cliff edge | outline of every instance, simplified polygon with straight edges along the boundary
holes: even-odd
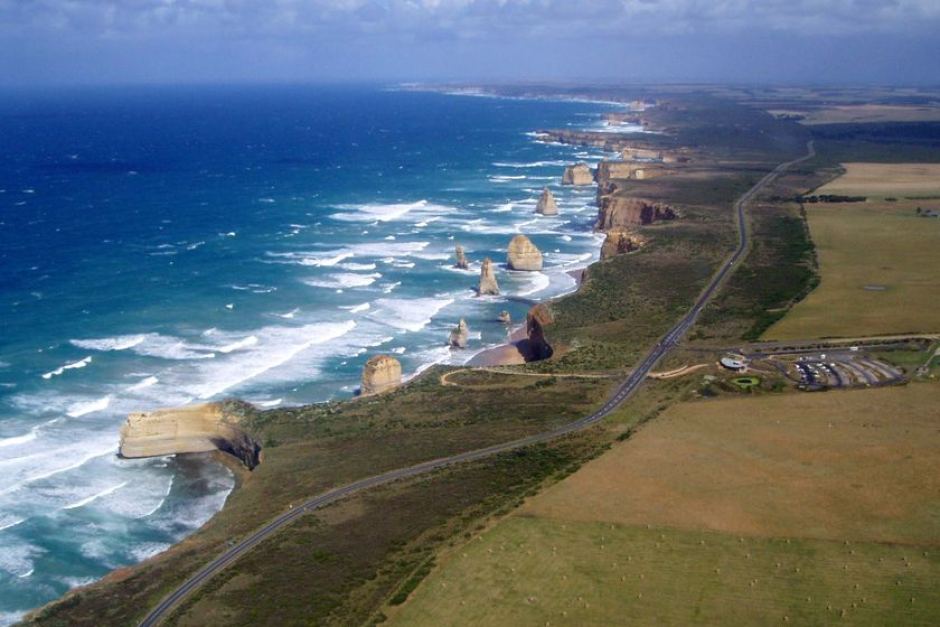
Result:
[[[192,453],[219,450],[232,455],[241,461],[247,468],[252,469],[259,464],[261,446],[238,425],[239,416],[226,410],[222,403],[209,403],[153,411],[130,413],[120,432],[119,456],[127,458],[137,458],[161,456],[182,453]]]

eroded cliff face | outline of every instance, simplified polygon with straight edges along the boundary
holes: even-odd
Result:
[[[209,403],[182,407],[131,413],[120,431],[119,455],[126,458],[139,458],[219,450],[230,454],[239,459],[247,468],[252,469],[259,463],[261,447],[250,435],[239,426],[240,417],[237,413],[230,411],[221,403]]]
[[[376,355],[369,359],[364,366],[361,379],[360,392],[362,396],[377,394],[393,389],[402,384],[402,370],[400,362],[396,359],[388,355]]]
[[[645,225],[676,219],[678,215],[677,211],[671,206],[648,199],[616,195],[616,187],[610,193],[602,194],[600,188],[598,201],[599,207],[598,220],[595,226],[597,230],[607,231],[615,228]]]
[[[546,327],[550,326],[554,321],[551,311],[547,305],[543,303],[532,307],[527,314],[526,323],[527,340],[525,354],[526,361],[535,361],[549,358],[553,354],[553,350],[546,337]]]
[[[628,229],[618,227],[608,230],[606,236],[604,243],[602,245],[600,257],[603,260],[617,255],[629,253],[640,249],[645,243],[645,239],[640,235]]]
[[[562,184],[578,186],[590,185],[594,183],[594,177],[590,168],[585,163],[579,163],[565,168],[562,178]]]
[[[507,264],[510,269],[520,271],[538,271],[542,269],[543,260],[541,251],[524,235],[520,234],[513,237],[509,244],[507,252]]]

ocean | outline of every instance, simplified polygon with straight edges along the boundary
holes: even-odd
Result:
[[[506,328],[495,320],[503,308],[520,321],[532,302],[575,290],[570,272],[598,258],[593,187],[560,187],[563,165],[608,157],[600,151],[541,142],[534,132],[538,128],[602,128],[601,114],[613,106],[600,103],[486,98],[363,87],[299,86],[212,87],[204,86],[5,91],[0,105],[0,625],[109,571],[153,556],[197,529],[222,507],[235,482],[224,465],[192,458],[118,459],[118,429],[129,412],[237,396],[266,408],[352,397],[364,362],[377,352],[395,355],[409,377],[436,363],[463,364],[482,349],[506,341]],[[517,232],[527,234],[544,253],[545,270],[535,273],[510,272],[504,267],[506,245]],[[499,262],[500,297],[477,297],[473,291],[485,255]],[[472,329],[469,350],[447,348],[447,332],[463,317]],[[561,215],[541,218],[533,210],[543,186],[555,192]],[[468,251],[470,271],[453,269],[453,249],[458,242]]]

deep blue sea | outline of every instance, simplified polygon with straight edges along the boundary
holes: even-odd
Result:
[[[76,89],[0,93],[0,625],[120,566],[144,560],[197,529],[222,506],[234,483],[228,470],[217,464],[175,458],[123,460],[116,457],[119,428],[128,412],[237,396],[267,408],[348,397],[355,391],[363,362],[378,352],[397,355],[409,376],[434,363],[464,363],[477,351],[506,340],[506,329],[495,320],[502,308],[521,320],[531,299],[542,299],[575,289],[568,271],[589,264],[597,255],[592,188],[561,188],[563,164],[602,159],[603,153],[541,142],[531,132],[546,127],[598,127],[605,104],[500,99],[362,88],[270,87]],[[484,255],[504,263],[507,242],[522,231],[546,254],[542,273],[497,272],[503,296],[478,298],[473,291]],[[463,316],[471,327],[471,349],[455,352],[445,346],[449,329]],[[544,185],[556,191],[562,215],[551,218],[534,215],[535,200]],[[473,263],[470,272],[453,270],[452,251],[460,242]]]

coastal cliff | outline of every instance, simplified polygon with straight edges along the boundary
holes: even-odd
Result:
[[[247,468],[252,469],[259,463],[261,446],[239,426],[240,416],[221,403],[208,403],[177,408],[162,409],[148,412],[131,413],[120,431],[119,456],[127,458],[137,458],[161,456],[182,453],[192,453],[218,450],[232,455],[241,461]]]
[[[555,321],[547,304],[534,305],[527,314],[526,321],[526,334],[527,338],[526,353],[526,361],[535,361],[549,358],[553,354],[553,350],[545,335],[545,329]]]
[[[367,361],[362,372],[360,391],[361,396],[377,394],[390,390],[402,384],[402,370],[400,362],[396,359],[387,355],[375,355]]]
[[[607,231],[606,237],[602,245],[600,257],[603,260],[617,255],[624,254],[638,250],[645,244],[644,238],[638,234],[628,229],[617,227]]]
[[[679,215],[674,208],[666,204],[642,198],[619,196],[612,193],[602,194],[603,190],[599,188],[599,207],[598,218],[595,228],[602,231],[607,231],[615,228],[642,225],[648,225],[658,222],[676,219]]]

